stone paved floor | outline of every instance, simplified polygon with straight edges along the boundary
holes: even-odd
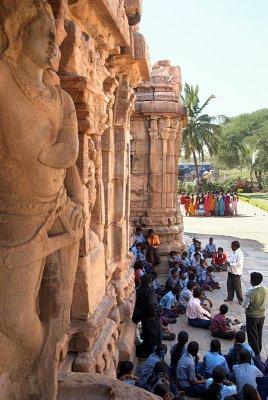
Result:
[[[240,216],[236,217],[184,217],[185,232],[185,236],[187,244],[191,243],[192,237],[197,236],[205,247],[209,237],[214,237],[216,245],[223,247],[228,256],[231,253],[230,244],[232,240],[238,240],[245,255],[244,270],[242,278],[243,293],[249,285],[249,273],[255,270],[261,272],[264,276],[264,284],[268,286],[268,231],[267,227],[268,219],[268,213],[242,201],[238,203]],[[212,338],[209,331],[201,329],[188,327],[186,315],[178,317],[177,323],[173,325],[169,325],[170,330],[176,334],[182,329],[186,329],[189,333],[190,340],[198,340],[200,347],[200,359],[209,348],[209,345]],[[206,293],[213,303],[213,307],[212,314],[215,315],[226,296],[226,272],[216,273],[217,280],[221,283],[221,289]],[[231,319],[238,318],[243,324],[245,321],[245,315],[243,309],[236,300],[228,303],[229,309],[229,315]],[[268,314],[264,325],[263,348],[263,352],[262,356],[265,360],[268,353]],[[226,353],[231,345],[228,341],[222,340],[222,352]],[[170,348],[174,342],[165,342]],[[169,350],[167,360],[169,362]],[[239,325],[235,327],[239,329]]]

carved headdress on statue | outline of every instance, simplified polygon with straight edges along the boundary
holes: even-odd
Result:
[[[0,55],[4,53],[9,57],[15,61],[19,55],[22,48],[22,39],[25,27],[35,19],[39,17],[40,13],[45,13],[53,19],[52,9],[46,0],[0,0]]]

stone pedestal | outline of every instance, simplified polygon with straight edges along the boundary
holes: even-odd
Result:
[[[135,112],[131,118],[131,221],[134,226],[142,226],[154,229],[160,237],[161,245],[159,249],[161,254],[166,254],[171,250],[181,251],[185,247],[183,236],[183,223],[177,199],[178,163],[181,149],[182,129],[187,123],[186,110],[180,103],[181,81],[180,68],[171,66],[169,61],[160,61],[152,67],[151,81],[146,81],[139,85],[136,92]]]

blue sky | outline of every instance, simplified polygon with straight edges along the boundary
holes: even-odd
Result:
[[[139,31],[145,36],[149,47],[152,66],[159,59],[170,59],[173,65],[180,65],[182,72],[182,80],[191,84],[200,84],[200,100],[205,100],[211,93],[218,97],[213,101],[207,110],[211,115],[223,114],[231,116],[254,111],[258,109],[268,107],[268,0],[143,0],[143,13]]]

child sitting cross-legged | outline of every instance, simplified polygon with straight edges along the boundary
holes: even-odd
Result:
[[[179,296],[179,304],[182,309],[186,312],[187,305],[189,301],[193,296],[193,291],[196,286],[196,283],[191,281],[188,281],[187,283],[187,287],[182,290]]]
[[[217,339],[213,339],[210,344],[210,351],[209,351],[205,353],[203,361],[204,365],[204,369],[206,377],[209,378],[212,376],[213,369],[218,365],[219,365],[223,368],[226,375],[229,374],[230,370],[227,363],[225,358],[221,353],[221,344],[219,340]]]
[[[200,282],[202,281],[202,279],[205,275],[207,267],[207,263],[206,260],[201,260],[200,262],[200,266],[197,267],[196,272],[197,281]]]
[[[226,315],[228,311],[228,307],[226,304],[222,304],[219,309],[220,313],[216,314],[213,318],[211,322],[210,329],[212,336],[219,338],[231,340],[235,338],[236,330],[230,328]]]
[[[256,390],[257,386],[256,378],[262,378],[263,374],[255,365],[251,365],[251,356],[250,352],[246,349],[242,348],[239,353],[238,358],[238,364],[235,364],[232,369],[232,372],[234,375],[238,390],[238,395],[242,400],[242,392],[244,384],[248,383],[252,385]]]
[[[177,339],[177,343],[172,346],[170,352],[171,357],[170,368],[170,373],[172,377],[176,377],[176,371],[178,362],[182,356],[187,351],[187,347],[186,345],[188,341],[189,337],[188,333],[187,332],[183,330],[179,332]]]
[[[235,337],[235,341],[234,345],[231,346],[229,351],[227,355],[225,357],[227,361],[228,365],[230,369],[234,366],[233,365],[238,363],[239,355],[239,354],[242,349],[246,349],[250,352],[251,358],[250,364],[254,366],[254,362],[255,354],[250,346],[246,343],[245,344],[246,336],[246,335],[244,331],[240,330],[236,332]]]
[[[171,268],[173,267],[175,263],[179,262],[181,258],[176,251],[172,251],[168,254],[170,255],[169,262],[169,267]]]
[[[177,304],[177,296],[178,296],[180,292],[180,288],[176,286],[164,296],[162,297],[160,301],[160,305],[162,310],[162,312],[161,316],[165,318],[176,318],[180,315],[179,314],[183,312]]]
[[[182,290],[187,287],[188,280],[187,273],[181,270],[179,273],[179,278],[177,284],[180,288]]]
[[[181,255],[181,259],[179,261],[179,266],[181,270],[187,271],[188,269],[191,264],[189,258],[187,256],[187,251],[183,251]]]
[[[215,280],[215,276],[213,273],[213,268],[209,266],[206,269],[202,274],[200,284],[201,282],[201,286],[204,290],[208,290],[211,291],[215,289],[220,289],[220,287],[219,282],[216,282]]]
[[[237,393],[237,389],[235,384],[231,382],[226,380],[225,372],[223,368],[219,365],[213,369],[212,374],[212,378],[209,378],[206,382],[206,387],[207,389],[205,393],[204,398],[206,400],[211,400],[216,399],[220,400],[229,399],[233,399],[232,395],[236,395]]]
[[[125,383],[130,385],[134,385],[139,381],[139,377],[136,376],[132,374],[132,372],[134,368],[134,364],[130,361],[122,361],[119,367],[119,371],[117,374],[117,378]]]
[[[173,287],[177,286],[178,282],[179,274],[178,270],[174,268],[172,268],[170,272],[171,272],[171,276],[169,277],[168,278],[165,284],[165,288],[166,292],[168,292],[173,289]]]

